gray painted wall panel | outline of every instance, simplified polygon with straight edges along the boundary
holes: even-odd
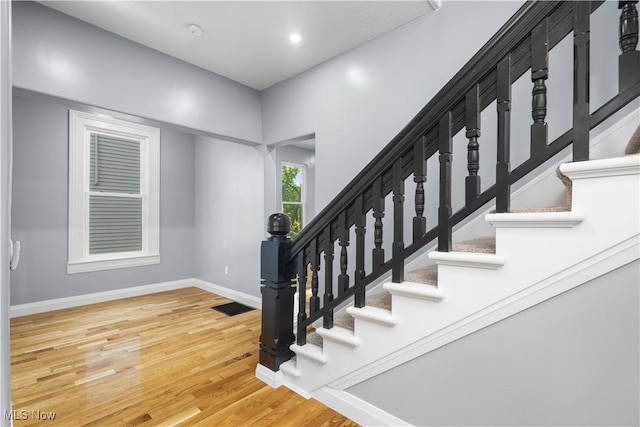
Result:
[[[349,392],[415,425],[601,425],[638,425],[640,421],[640,290],[640,262],[636,261],[549,300],[350,388]]]
[[[210,138],[196,136],[195,226],[195,274],[197,278],[254,296],[260,296],[260,244],[266,233],[266,219],[264,215],[264,158],[262,154],[262,147],[250,147]],[[225,275],[225,266],[229,268]]]
[[[194,170],[195,150],[194,136],[161,128],[160,238],[161,263],[157,265],[69,275],[66,271],[68,248],[67,214],[68,208],[68,109],[62,105],[15,96],[14,101],[14,172],[13,183],[12,232],[14,239],[23,242],[19,269],[11,273],[11,305],[20,304],[194,277],[193,253],[195,178]]]
[[[33,2],[13,2],[14,28],[13,84],[17,87],[83,103],[215,134],[261,143],[261,109],[259,95],[257,91],[223,77],[158,52]]]

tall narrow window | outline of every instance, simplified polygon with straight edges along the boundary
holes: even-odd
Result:
[[[291,221],[291,231],[289,234],[290,237],[295,237],[301,230],[303,226],[304,210],[304,168],[302,165],[282,164],[282,211],[290,217]]]
[[[96,115],[74,111],[70,111],[69,259],[67,273],[74,273],[159,263],[159,129]]]

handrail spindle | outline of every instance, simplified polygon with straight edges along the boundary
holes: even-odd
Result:
[[[451,112],[449,111],[439,120],[439,154],[440,170],[439,193],[440,203],[438,213],[438,251],[443,252],[449,252],[452,248],[452,228],[450,222],[452,212],[451,201],[451,190],[452,147],[451,122]]]
[[[309,302],[310,313],[312,314],[320,310],[320,297],[318,296],[319,282],[318,273],[320,269],[320,255],[318,251],[318,245],[317,238],[314,238],[311,242],[310,247],[311,253],[310,251],[311,266],[312,276],[311,281],[312,295]]]
[[[619,9],[621,9],[621,14],[619,22],[619,44],[621,51],[619,58],[619,94],[632,86],[640,80],[640,51],[636,50],[638,44],[639,34],[639,20],[636,5],[639,1],[636,0],[632,1],[619,1]]]
[[[373,217],[375,218],[374,227],[374,243],[375,247],[372,251],[372,257],[373,261],[372,263],[374,271],[381,267],[384,262],[384,249],[382,248],[383,240],[383,224],[382,219],[385,215],[385,200],[382,191],[382,177],[380,176],[375,180],[372,188],[373,190]]]
[[[413,242],[416,243],[423,237],[426,232],[426,218],[424,217],[425,201],[425,195],[424,184],[427,180],[426,173],[426,167],[427,163],[425,157],[425,150],[426,138],[423,137],[414,143],[413,158],[413,169],[414,175],[413,179],[416,184],[415,197],[415,210],[416,214],[413,220]]]
[[[325,272],[325,282],[324,305],[323,328],[333,328],[333,309],[328,308],[330,303],[334,300],[333,289],[333,271],[334,249],[334,245],[331,239],[331,228],[329,224],[325,229],[324,234],[324,250]]]
[[[392,247],[392,282],[400,283],[404,281],[404,259],[401,252],[404,250],[404,203],[405,183],[402,174],[402,156],[394,162],[392,174],[393,184],[394,223],[394,239]]]
[[[297,325],[297,339],[296,341],[298,345],[302,345],[306,344],[306,329],[304,323],[307,317],[306,310],[307,265],[304,258],[304,251],[301,251],[297,258],[296,267],[298,278],[298,302]]]
[[[589,132],[590,128],[589,101],[589,51],[590,29],[590,14],[591,6],[589,1],[579,1],[573,3],[574,13],[573,17],[574,23],[574,78],[573,113],[573,161],[583,161],[589,159]]]
[[[361,194],[356,198],[354,211],[355,217],[356,251],[356,257],[355,286],[354,303],[355,307],[361,308],[365,306],[365,294],[364,279],[366,274],[365,269],[365,244],[366,222],[366,216],[363,207],[363,195]]]
[[[466,132],[465,136],[469,139],[467,150],[467,167],[469,174],[465,180],[465,194],[466,204],[470,204],[479,197],[481,188],[481,178],[478,174],[480,165],[479,162],[479,144],[478,139],[481,134],[480,126],[479,85],[477,84],[466,94],[465,122],[466,120]]]
[[[544,19],[534,30],[531,35],[531,79],[533,83],[532,96],[532,115],[533,123],[530,128],[531,145],[530,156],[533,159],[539,159],[543,157],[547,148],[548,134],[547,124],[545,120],[547,113],[547,88],[545,83],[548,78],[548,26],[547,19]]]
[[[340,235],[339,240],[339,244],[341,248],[340,259],[340,274],[338,277],[338,295],[340,296],[349,289],[349,275],[347,274],[348,264],[348,252],[347,248],[349,245],[349,228],[348,228],[346,211],[343,211],[339,217],[339,231]]]
[[[497,106],[498,120],[497,135],[498,133],[497,150],[496,179],[496,212],[501,213],[510,212],[510,139],[511,95],[511,56],[509,53],[505,58],[500,61],[497,67]]]

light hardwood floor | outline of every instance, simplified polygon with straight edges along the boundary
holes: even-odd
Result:
[[[258,343],[260,331],[260,310],[229,317],[209,308],[231,301],[194,287],[144,296],[15,318],[11,321],[11,346],[12,392],[15,426],[146,425],[263,426],[352,426],[356,424],[314,400],[306,400],[284,387],[274,390],[255,378],[254,373],[258,358]],[[39,421],[37,410],[42,418],[55,412],[55,420]]]

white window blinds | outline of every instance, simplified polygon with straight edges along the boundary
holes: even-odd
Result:
[[[142,196],[140,190],[140,141],[124,139],[96,133],[91,133],[90,138],[89,215],[89,254],[96,254],[142,251]]]

